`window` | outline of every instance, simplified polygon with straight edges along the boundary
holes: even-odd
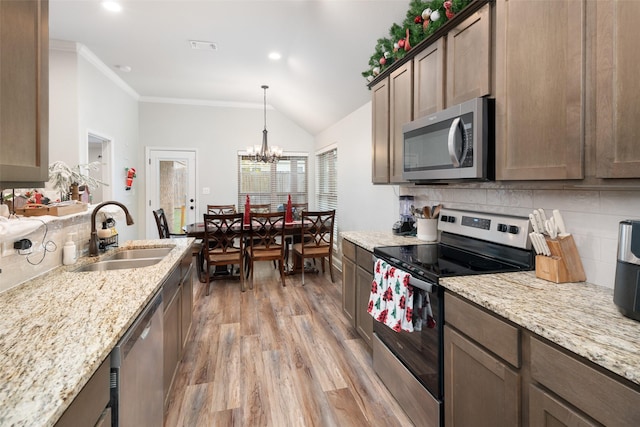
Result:
[[[330,148],[317,154],[316,159],[316,205],[318,210],[328,210],[337,209],[338,196],[337,191],[337,147],[331,146]],[[334,223],[334,232],[338,233],[338,218],[337,214]],[[337,243],[337,238],[333,240]]]
[[[238,158],[238,169],[239,173],[238,186],[238,209],[243,212],[247,193],[250,198],[251,204],[271,204],[271,211],[276,211],[279,205],[286,205],[288,196],[291,195],[292,203],[308,203],[307,195],[308,191],[307,184],[307,165],[308,157],[304,155],[284,156],[276,163],[256,163],[247,156],[240,154]]]

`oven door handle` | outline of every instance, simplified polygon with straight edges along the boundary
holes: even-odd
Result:
[[[432,283],[427,282],[417,278],[412,275],[409,281],[409,284],[415,287],[425,291],[429,293],[433,293],[435,291],[434,286],[436,286]]]

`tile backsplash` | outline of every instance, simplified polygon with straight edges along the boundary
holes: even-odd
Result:
[[[640,220],[640,191],[552,190],[531,190],[483,188],[466,188],[418,187],[401,187],[401,194],[415,195],[415,206],[440,203],[447,207],[452,208],[491,212],[522,216],[527,216],[535,208],[541,208],[550,213],[554,209],[559,209],[563,216],[569,233],[573,234],[583,265],[588,282],[613,289],[617,255],[618,225],[620,221],[627,219]]]
[[[88,254],[88,243],[90,235],[90,211],[85,213],[57,218],[48,216],[40,218],[36,217],[24,218],[14,221],[23,221],[38,222],[36,230],[20,236],[5,237],[9,233],[0,233],[0,245],[5,248],[5,256],[0,257],[0,292],[4,291],[62,265],[62,250],[69,234],[75,233],[73,238],[78,252],[78,257]],[[32,241],[32,253],[28,255],[21,255],[12,249],[14,241],[25,238]]]

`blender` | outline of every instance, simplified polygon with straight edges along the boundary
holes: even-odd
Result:
[[[414,196],[404,195],[399,196],[399,202],[400,220],[394,223],[392,229],[392,233],[399,235],[416,235],[416,230],[414,226],[414,219],[411,210],[414,200]]]

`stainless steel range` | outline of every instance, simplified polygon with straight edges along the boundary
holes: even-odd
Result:
[[[422,426],[444,426],[444,394],[443,377],[444,367],[443,325],[446,320],[443,288],[439,285],[440,278],[535,269],[535,255],[531,250],[531,244],[528,238],[531,226],[528,218],[442,208],[437,226],[441,233],[439,243],[402,246],[376,247],[373,255],[397,269],[410,273],[409,283],[413,288],[413,325],[421,324],[411,332],[403,331],[397,332],[379,321],[374,322],[373,357],[374,368],[387,387],[415,424]],[[430,305],[429,322],[424,322],[425,305]]]

